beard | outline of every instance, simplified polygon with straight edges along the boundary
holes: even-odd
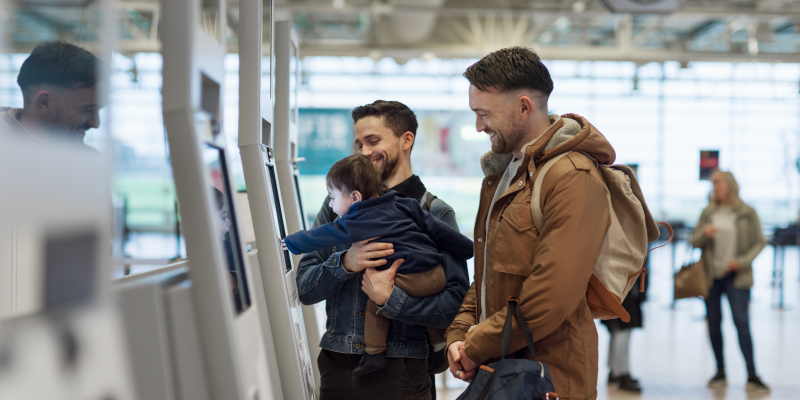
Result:
[[[48,121],[49,131],[53,134],[73,140],[83,142],[87,130],[92,129],[86,122],[77,127],[64,120],[60,113],[55,112],[50,121]]]
[[[379,168],[379,172],[381,176],[381,181],[384,182],[390,177],[392,176],[396,169],[400,159],[400,152],[398,148],[398,152],[394,154],[394,157],[388,154],[383,159],[380,167]]]
[[[492,142],[491,147],[492,151],[499,154],[509,154],[518,148],[524,135],[524,129],[518,124],[514,124],[508,129],[503,129],[491,130],[487,128],[484,132],[491,134],[495,134],[495,140]]]

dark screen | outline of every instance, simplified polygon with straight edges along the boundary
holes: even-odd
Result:
[[[286,227],[283,214],[282,207],[274,165],[266,164],[267,169],[269,173],[271,191],[272,193],[275,206],[276,216],[278,221],[281,240],[287,236],[286,231]],[[292,262],[290,254],[286,249],[284,252],[285,271],[288,272],[292,270]]]
[[[90,302],[95,296],[97,265],[97,233],[93,231],[85,231],[66,234],[57,234],[46,236],[45,243],[45,309],[50,310],[72,307]]]
[[[209,175],[210,189],[219,218],[216,222],[218,236],[221,241],[226,262],[224,266],[230,278],[231,288],[233,299],[238,313],[248,309],[251,303],[243,259],[235,214],[232,206],[233,202],[231,182],[223,149],[206,143],[206,147],[203,151],[203,159],[208,167]]]

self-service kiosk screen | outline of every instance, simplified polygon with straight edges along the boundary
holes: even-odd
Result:
[[[247,282],[237,225],[236,216],[231,206],[233,202],[232,187],[224,151],[220,148],[207,143],[203,151],[203,159],[208,168],[210,188],[216,209],[215,219],[217,228],[216,234],[222,244],[226,263],[225,268],[230,278],[230,288],[237,312],[241,312],[249,308],[251,302]]]
[[[282,203],[280,197],[274,165],[266,164],[267,169],[269,173],[271,194],[273,195],[273,201],[275,205],[277,218],[278,227],[281,239],[285,238],[287,235],[287,231],[284,219],[284,215],[282,209]],[[288,272],[292,270],[292,262],[290,254],[288,250],[283,250],[285,272]]]
[[[294,182],[294,186],[298,202],[298,205],[301,216],[301,225],[304,230],[308,229],[306,221],[306,216],[304,210],[300,193],[299,184],[299,176],[296,172],[293,176]]]

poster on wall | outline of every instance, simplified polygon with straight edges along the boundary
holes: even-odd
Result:
[[[713,171],[719,167],[719,150],[700,150],[700,169],[699,180],[710,180],[711,174]]]

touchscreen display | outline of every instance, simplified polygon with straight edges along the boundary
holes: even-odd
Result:
[[[284,219],[280,194],[278,187],[275,169],[274,165],[265,164],[269,174],[270,184],[270,189],[275,207],[276,220],[278,224],[278,228],[281,239],[285,238],[287,235],[287,231]],[[288,272],[292,270],[292,261],[291,256],[288,250],[283,250],[285,272]]]
[[[296,193],[299,208],[301,216],[301,223],[302,229],[306,230],[307,228],[306,217],[302,203],[302,199],[300,194],[299,181],[299,173],[293,174],[294,182],[294,186]]]
[[[226,272],[230,282],[230,289],[237,312],[241,312],[247,309],[251,304],[239,239],[235,213],[231,212],[233,202],[231,181],[227,168],[224,151],[220,148],[207,143],[203,153],[203,159],[209,171],[209,180],[214,208],[214,220],[217,228],[215,233],[222,244]]]

